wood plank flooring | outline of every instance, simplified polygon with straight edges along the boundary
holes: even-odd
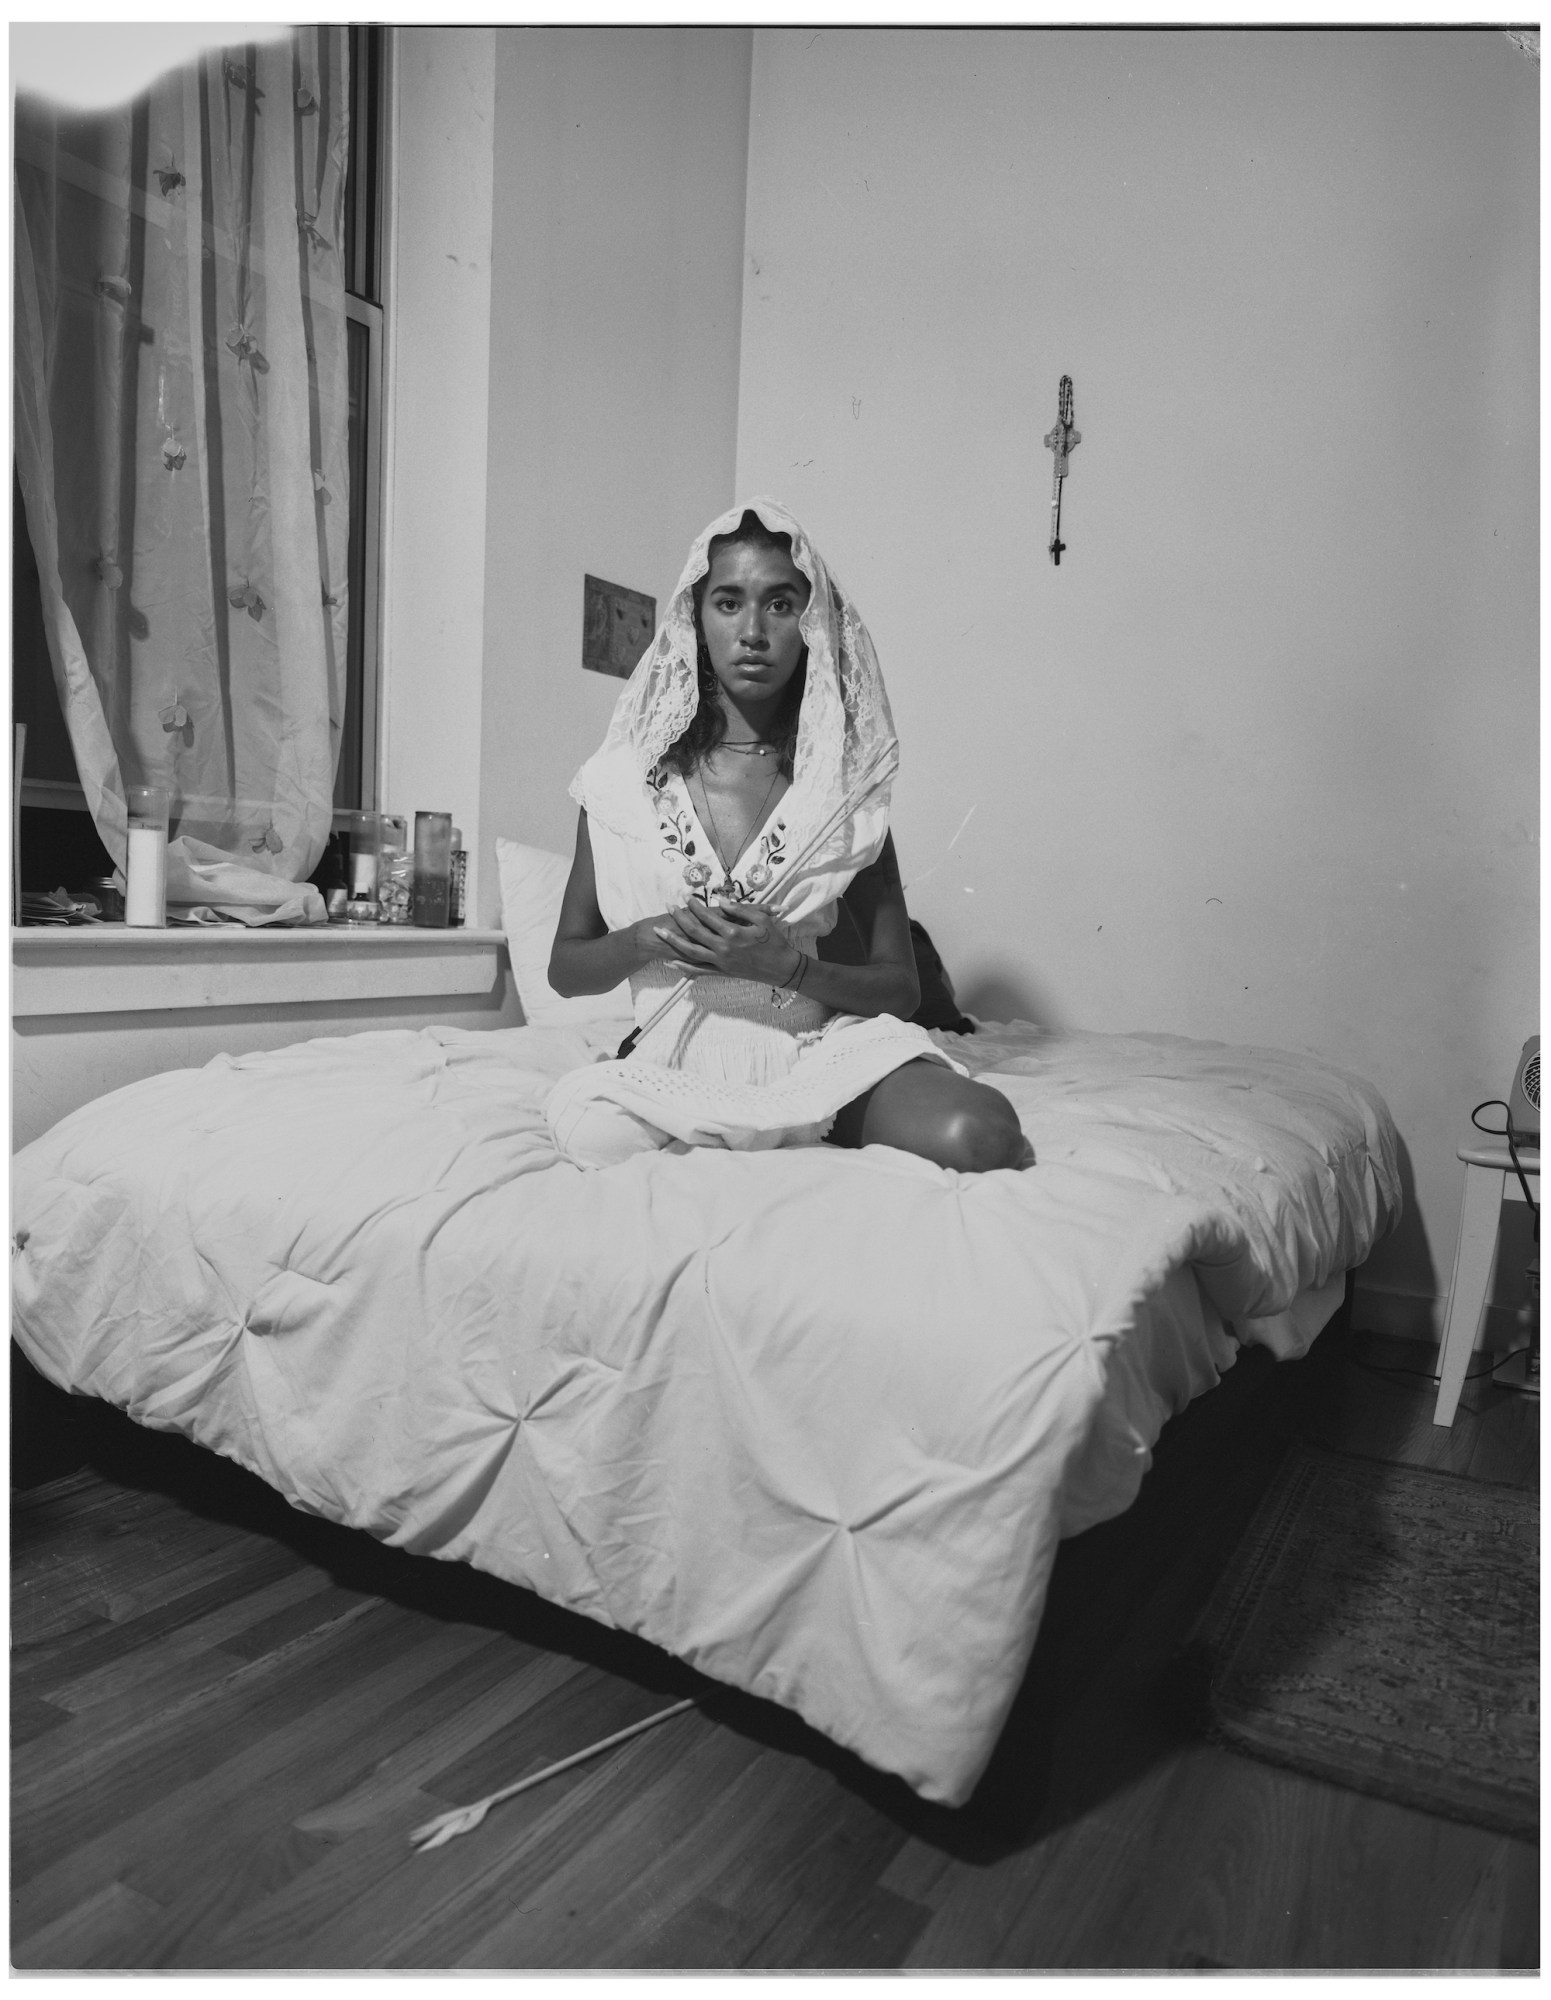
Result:
[[[928,1806],[776,1708],[706,1682],[666,1656],[457,1566],[408,1557],[292,1511],[255,1479],[195,1448],[76,1405],[87,1465],[13,1497],[12,1963],[23,1969],[1508,1969],[1538,1965],[1538,1856],[1534,1847],[1262,1765],[1194,1740],[1163,1699],[1167,1668],[1292,1437],[1531,1486],[1538,1480],[1538,1404],[1475,1381],[1452,1432],[1432,1427],[1430,1382],[1384,1369],[1428,1366],[1428,1350],[1331,1329],[1305,1363],[1277,1365],[1255,1351],[1168,1428],[1136,1506],[1063,1547],[1026,1684],[981,1791],[960,1813]],[[426,1855],[408,1847],[409,1830],[690,1693],[701,1706],[495,1809],[478,1831]]]

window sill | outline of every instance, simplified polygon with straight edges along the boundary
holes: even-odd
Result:
[[[499,930],[323,927],[280,930],[182,927],[162,931],[96,924],[77,928],[30,927],[12,929],[12,1013],[18,1017],[285,1005],[493,992],[499,982],[504,935]]]

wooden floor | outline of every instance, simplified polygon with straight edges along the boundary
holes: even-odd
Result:
[[[1305,1363],[1278,1366],[1254,1351],[1167,1430],[1136,1506],[1063,1547],[1028,1682],[984,1785],[960,1813],[927,1806],[772,1706],[713,1686],[656,1652],[456,1566],[407,1557],[292,1511],[254,1479],[188,1445],[139,1432],[109,1413],[86,1426],[91,1465],[14,1496],[12,1962],[20,1968],[528,1968],[1495,1969],[1538,1965],[1538,1852],[1531,1846],[1272,1768],[1193,1740],[1160,1697],[1167,1667],[1292,1436],[1526,1485],[1538,1479],[1538,1404],[1474,1382],[1452,1433],[1431,1426],[1431,1384],[1373,1368],[1425,1364],[1428,1351],[1331,1330]],[[478,1831],[428,1855],[410,1850],[407,1830],[690,1693],[704,1705],[494,1810]]]

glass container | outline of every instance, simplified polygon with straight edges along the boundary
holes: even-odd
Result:
[[[413,921],[417,926],[445,928],[449,923],[451,876],[452,824],[449,812],[416,812],[415,819],[413,886]]]
[[[453,827],[451,839],[452,846],[449,903],[449,926],[462,927],[466,922],[467,855],[459,828]]]
[[[123,922],[125,913],[124,884],[116,873],[92,879],[87,886],[89,892],[97,902],[102,920],[109,922]]]
[[[357,811],[351,815],[347,877],[349,900],[353,903],[377,900],[381,838],[380,815],[373,812]]]
[[[131,927],[164,927],[166,923],[166,866],[170,795],[164,786],[134,786],[126,788],[127,840],[125,909],[124,922]]]
[[[410,851],[407,821],[402,815],[381,815],[381,857],[379,882],[380,922],[407,926],[411,921],[413,857]]]

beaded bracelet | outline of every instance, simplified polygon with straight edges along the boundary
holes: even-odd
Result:
[[[807,955],[794,945],[799,952],[799,965],[789,980],[771,988],[771,1003],[778,1010],[787,1008],[798,995],[808,962]]]

